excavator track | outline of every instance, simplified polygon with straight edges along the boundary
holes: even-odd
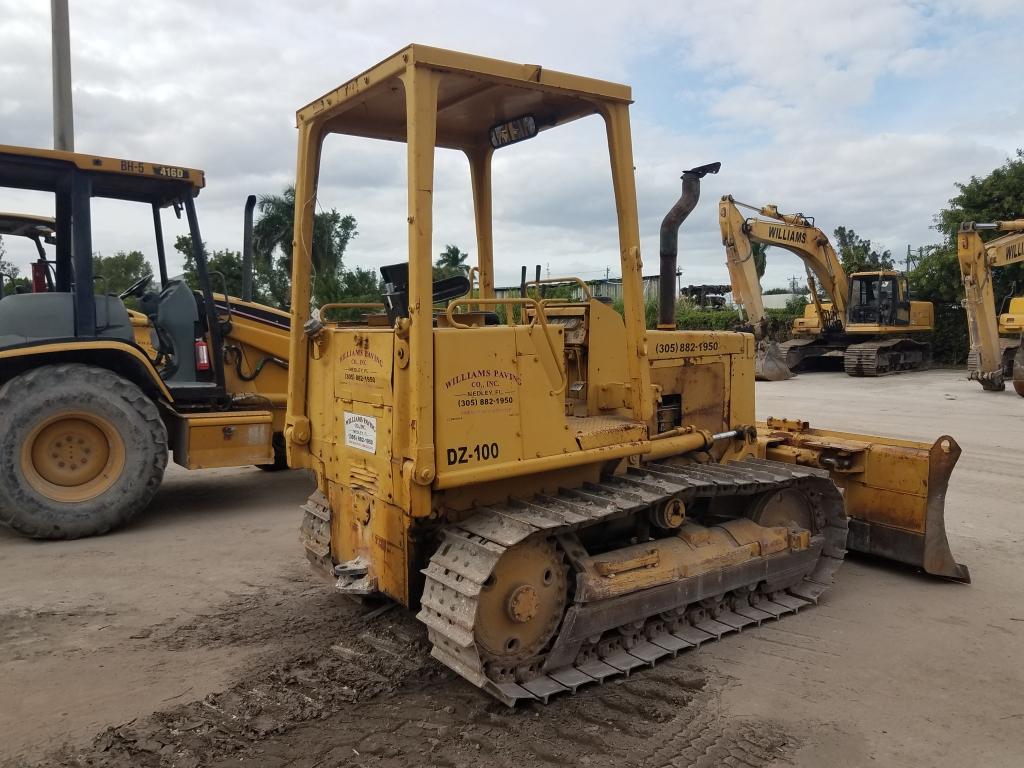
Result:
[[[857,377],[872,377],[922,369],[928,364],[930,356],[930,348],[927,344],[903,338],[865,342],[852,345],[846,348],[843,358],[845,372],[849,375]]]
[[[813,605],[830,584],[846,552],[847,520],[842,497],[826,471],[752,458],[727,464],[646,464],[598,483],[478,509],[472,516],[444,528],[439,546],[424,572],[426,581],[418,617],[427,627],[434,657],[511,707],[522,701],[539,701],[648,666],[736,631]],[[754,510],[759,500],[780,493],[796,493],[809,504],[811,527],[807,548],[762,556],[613,597],[589,594],[581,570],[588,555],[577,535],[589,527],[648,513],[677,498],[689,509],[706,501],[710,510],[719,502]],[[565,598],[550,601],[558,615],[543,616],[543,647],[524,647],[522,657],[498,662],[487,652],[486,592],[503,571],[529,559],[546,567],[536,589],[564,589]],[[513,590],[508,607],[519,609],[520,590]],[[716,513],[710,527],[728,525]]]

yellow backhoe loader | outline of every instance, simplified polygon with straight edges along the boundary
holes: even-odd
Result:
[[[0,145],[0,187],[53,193],[56,215],[36,239],[41,258],[33,267],[33,291],[0,299],[0,522],[36,538],[72,538],[103,533],[126,522],[146,506],[159,487],[170,451],[175,462],[190,469],[246,465],[286,468],[283,439],[289,314],[213,292],[203,248],[193,247],[200,290],[194,292],[182,279],[168,277],[162,221],[165,208],[185,213],[192,244],[202,244],[194,200],[206,182],[203,172],[196,169],[49,150]],[[144,277],[117,296],[102,294],[103,276],[93,275],[92,200],[98,198],[142,205],[153,219],[160,289],[148,289],[155,277]],[[134,296],[143,311],[129,311],[123,301]],[[54,258],[47,259],[41,240],[54,244]]]
[[[719,221],[735,302],[741,305],[758,339],[764,339],[766,330],[760,283],[752,256],[751,242],[780,247],[798,256],[807,270],[811,301],[802,317],[793,322],[792,339],[776,346],[761,344],[757,367],[758,377],[773,380],[784,377],[779,369],[798,370],[809,361],[841,360],[848,376],[876,376],[921,368],[929,362],[930,345],[919,337],[932,331],[934,310],[930,302],[911,301],[906,275],[890,270],[860,272],[847,276],[826,234],[803,214],[782,214],[775,205],[758,207],[739,202],[727,194],[719,204]],[[763,218],[743,216],[740,206],[754,211]],[[820,287],[830,301],[822,301],[816,288]]]
[[[826,590],[849,547],[908,563],[948,578],[968,581],[968,570],[953,560],[944,531],[944,493],[960,449],[948,435],[931,444],[818,430],[791,419],[755,423],[752,335],[739,333],[645,329],[639,231],[629,117],[631,90],[624,85],[413,44],[299,110],[287,439],[290,466],[312,469],[318,488],[305,505],[301,533],[309,560],[347,595],[382,594],[419,611],[437,659],[507,704],[548,697],[648,665],[726,634],[810,606]],[[601,120],[606,130],[623,284],[624,317],[581,287],[581,300],[495,296],[492,227],[492,157],[506,148],[580,119]],[[340,324],[310,305],[311,242],[323,145],[335,134],[406,142],[408,166],[408,259],[384,269],[383,308],[367,307],[361,322]],[[478,255],[479,295],[468,296],[469,282],[432,283],[434,157],[439,147],[465,153],[472,182]],[[674,231],[662,240],[662,287],[671,298],[660,307],[660,323],[672,324],[675,268]],[[718,164],[683,173],[683,194],[672,218],[677,227],[697,202],[701,176]],[[531,194],[519,183],[510,193]]]
[[[1024,262],[1024,220],[988,223],[964,222],[958,232],[958,258],[965,290],[965,305],[971,346],[968,368],[970,378],[979,381],[986,391],[1002,391],[1005,387],[1005,379],[1012,379],[1015,391],[1024,398],[1024,350],[1021,343],[1021,334],[1024,327],[1024,297],[1010,298],[1009,312],[996,315],[992,269]],[[1009,233],[986,243],[982,240],[983,230]]]

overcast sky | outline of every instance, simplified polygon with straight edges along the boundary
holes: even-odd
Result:
[[[293,180],[295,153],[294,110],[413,41],[631,84],[635,163],[647,274],[656,273],[659,221],[678,196],[680,171],[718,159],[723,165],[720,176],[705,179],[701,201],[681,234],[683,283],[727,282],[714,202],[722,194],[811,216],[829,233],[841,223],[896,253],[939,240],[931,219],[955,192],[954,182],[990,172],[1024,143],[1023,4],[1018,0],[853,0],[732,0],[498,3],[376,0],[322,3],[70,0],[76,143],[78,151],[204,168],[208,185],[197,200],[204,237],[211,248],[239,248],[245,195],[278,192]],[[595,116],[499,152],[495,162],[495,255],[499,283],[517,283],[520,264],[544,263],[552,273],[594,277],[618,273],[618,254],[603,126]],[[326,146],[319,205],[355,215],[360,233],[350,245],[346,265],[372,268],[403,259],[406,251],[404,146],[333,137]],[[0,0],[0,143],[51,147],[49,3]],[[441,150],[436,168],[435,251],[452,242],[475,254],[468,175],[463,157]],[[107,203],[94,210],[94,248],[104,253],[138,248],[153,256],[151,218],[142,207]],[[0,190],[0,209],[52,214],[52,198]],[[770,253],[766,289],[804,272],[797,259],[776,249]],[[32,258],[30,249],[7,238],[8,255],[23,266]]]

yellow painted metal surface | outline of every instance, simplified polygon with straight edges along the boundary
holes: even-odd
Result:
[[[538,68],[411,45],[299,110],[287,434],[290,465],[312,469],[330,505],[330,561],[358,562],[375,588],[406,604],[417,599],[413,575],[425,564],[438,526],[470,515],[474,507],[580,486],[648,460],[680,459],[727,462],[765,452],[754,428],[754,337],[748,334],[645,329],[628,88]],[[603,120],[608,143],[623,285],[623,315],[584,292],[582,301],[545,299],[534,287],[526,298],[496,299],[493,295],[494,256],[491,215],[492,126],[525,115],[542,115],[540,131],[590,115]],[[311,241],[322,141],[333,133],[407,142],[408,315],[393,317],[387,325],[339,323],[326,316],[309,328]],[[432,299],[434,153],[439,146],[464,151],[474,194],[479,290],[438,309]],[[893,447],[894,455],[865,456],[860,466],[873,483],[887,476],[886,493],[920,499],[918,464],[884,475],[889,464],[899,467],[909,453]],[[806,548],[808,539],[737,532],[723,558],[760,556],[774,547]],[[792,460],[819,460],[821,450],[808,445],[795,447]],[[913,513],[892,507],[888,521],[914,527]],[[846,479],[856,498],[859,480]],[[637,551],[637,563],[652,555]]]
[[[964,302],[972,351],[979,357],[978,369],[970,374],[992,389],[1001,389],[1003,380],[1002,367],[1002,350],[999,341],[1000,334],[1019,337],[1021,330],[1021,318],[1024,314],[1024,299],[1015,298],[1011,301],[1010,312],[997,317],[997,310],[993,288],[993,269],[1024,261],[1024,219],[989,224],[963,223],[957,236],[957,252],[965,294]],[[1008,233],[986,243],[982,238],[981,232],[987,230]]]
[[[201,469],[266,464],[274,463],[272,443],[273,430],[271,414],[265,411],[235,412],[187,414],[175,413],[168,420],[170,444],[175,462],[189,469]]]
[[[769,418],[767,422],[758,424],[758,452],[764,458],[827,469],[838,486],[843,488],[847,513],[851,519],[851,540],[847,546],[923,567],[927,572],[960,580],[969,580],[968,570],[953,559],[945,533],[943,505],[949,478],[961,451],[951,436],[941,436],[932,444],[885,437],[811,428],[805,421]]]
[[[0,365],[6,360],[34,358],[33,366],[45,364],[48,357],[56,359],[62,354],[84,350],[93,351],[107,351],[125,355],[142,365],[152,382],[167,400],[171,400],[170,394],[151,361],[145,353],[128,344],[114,340],[89,340],[68,342],[46,343],[0,351]]]
[[[83,153],[0,144],[0,154],[6,154],[37,158],[48,159],[70,163],[83,170],[123,175],[153,177],[176,181],[188,182],[194,189],[196,194],[205,186],[205,175],[202,170],[181,166],[153,163],[144,161],[112,158]]]
[[[999,328],[999,334],[1008,336],[1019,335],[1024,331],[1024,297],[1013,297],[1009,303],[1008,312],[1000,315],[998,320]]]

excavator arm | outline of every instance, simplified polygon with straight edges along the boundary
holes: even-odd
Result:
[[[977,379],[985,390],[1002,391],[1005,385],[993,287],[992,269],[1024,261],[1024,219],[989,223],[964,222],[958,234],[957,251],[965,293],[964,305],[966,310],[971,347],[978,357],[978,368],[971,372],[971,377]],[[987,243],[982,240],[981,231],[1001,231],[1009,233]],[[1024,397],[1024,381],[1017,382],[1016,370],[1021,365],[1015,365],[1014,387]]]
[[[735,200],[732,196],[726,195],[720,200],[719,221],[735,303],[740,305],[758,340],[758,351],[754,373],[759,380],[782,380],[792,375],[776,345],[766,339],[767,329],[760,282],[753,257],[753,243],[782,247],[798,256],[806,266],[811,299],[815,302],[822,329],[844,327],[849,292],[847,277],[827,236],[802,214],[781,214],[775,205],[756,207]],[[832,302],[832,310],[825,310],[818,295],[819,284]],[[747,208],[766,218],[744,217],[739,207]]]
[[[720,229],[727,255],[727,262],[737,303],[742,303],[755,329],[764,322],[764,315],[760,284],[752,258],[752,242],[784,248],[799,257],[808,271],[833,304],[834,322],[844,323],[846,314],[849,291],[847,276],[827,236],[806,217],[801,214],[781,214],[775,205],[756,207],[739,202],[729,195],[722,197],[719,212]],[[738,207],[749,208],[764,218],[743,216]]]

